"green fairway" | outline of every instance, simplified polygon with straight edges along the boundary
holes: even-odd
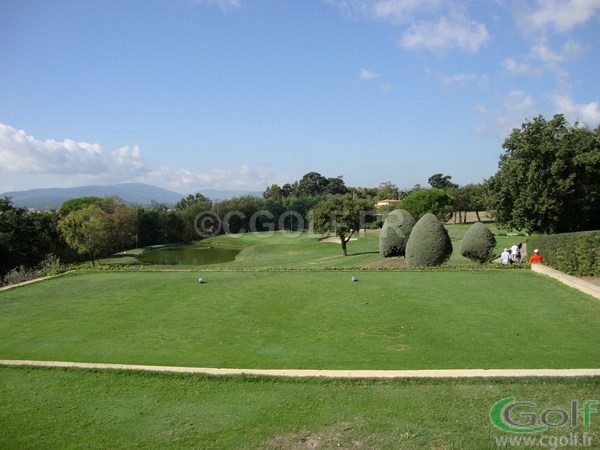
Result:
[[[379,253],[379,230],[368,230],[367,233],[361,232],[355,234],[353,240],[348,243],[348,257],[342,256],[340,242],[335,237],[329,241],[322,240],[323,236],[311,233],[269,232],[221,235],[201,241],[195,245],[203,247],[208,246],[228,250],[235,249],[241,251],[234,261],[220,264],[211,264],[210,267],[232,270],[240,269],[277,268],[295,269],[300,268],[361,268],[375,266],[389,262],[399,262],[402,268],[404,258],[384,258]],[[453,246],[453,252],[448,262],[449,265],[474,265],[477,264],[459,254],[463,236],[472,224],[446,224]],[[136,249],[124,253],[101,259],[103,266],[140,265],[140,261],[134,257],[144,250]],[[493,233],[498,233],[495,253],[498,257],[505,246],[509,246],[513,243],[526,240],[521,236],[507,236],[493,224],[487,224]],[[150,249],[162,248],[171,249],[181,246],[155,246]],[[187,267],[179,265],[178,268],[182,269]]]
[[[528,270],[481,268],[459,255],[460,242],[469,225],[449,225],[454,251],[446,270],[364,270],[387,261],[378,254],[378,231],[372,231],[349,243],[349,257],[342,257],[339,243],[320,242],[318,236],[305,233],[295,236],[283,233],[218,236],[202,244],[241,249],[235,261],[207,266],[138,266],[121,271],[115,269],[135,262],[140,249],[104,260],[100,270],[74,272],[56,278],[0,292],[0,359],[19,359],[265,369],[342,369],[597,368],[600,360],[600,303],[591,297]],[[225,377],[89,370],[0,367],[0,448],[195,448],[302,449],[307,448],[434,449],[484,449],[507,445],[507,439],[524,437],[495,428],[488,417],[493,404],[509,396],[534,404],[537,412],[560,406],[569,412],[573,401],[599,400],[599,378],[372,380],[282,379],[242,375]],[[594,445],[600,442],[600,420],[593,414],[590,427],[571,424],[550,429],[541,436],[547,442],[576,434],[581,445],[584,433]],[[499,236],[497,250],[519,237]],[[403,259],[393,258],[393,266],[402,267]]]
[[[519,438],[518,434],[506,433],[493,426],[488,415],[492,406],[501,399],[514,396],[519,400],[535,403],[530,409],[538,414],[544,409],[561,407],[569,412],[572,400],[581,405],[587,400],[599,398],[600,386],[598,378],[563,379],[401,380],[355,380],[281,379],[258,377],[223,377],[50,369],[4,368],[0,369],[0,397],[4,406],[0,409],[0,447],[6,449],[43,448],[164,448],[253,449],[355,448],[366,449],[496,449],[497,439]],[[600,421],[594,413],[589,427],[583,426],[581,414],[578,423],[550,429],[542,435],[547,439],[578,433],[581,443],[585,432],[592,443],[600,443]],[[541,439],[540,434],[529,434],[525,438]]]
[[[104,272],[72,274],[0,293],[0,358],[240,368],[383,369],[504,368],[595,368],[600,360],[600,334],[594,332],[600,325],[600,303],[549,278],[526,271],[489,270],[485,271],[415,271],[309,272]],[[206,277],[207,284],[198,284],[198,276]],[[351,282],[352,275],[358,275],[360,282]]]
[[[361,232],[355,235],[356,239],[348,243],[348,257],[342,256],[340,241],[328,242],[320,241],[321,235],[306,233],[275,232],[271,233],[249,233],[238,235],[222,235],[201,242],[207,245],[224,246],[236,246],[243,249],[234,262],[211,265],[217,267],[230,269],[265,268],[312,268],[335,267],[359,267],[365,264],[384,259],[379,255],[378,238],[378,231],[370,231],[367,233]]]

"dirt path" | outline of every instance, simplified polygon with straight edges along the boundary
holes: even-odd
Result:
[[[600,286],[600,277],[582,277],[582,281],[583,280],[597,286]]]
[[[335,237],[330,237],[324,238],[319,240],[319,242],[324,243],[329,243],[340,244],[341,242],[339,237],[337,237],[333,236]],[[351,237],[349,241],[354,241],[358,239],[355,237]]]
[[[477,378],[500,377],[567,377],[600,376],[600,369],[467,369],[445,370],[309,370],[275,369],[250,369],[206,368],[163,366],[89,363],[47,361],[15,360],[0,360],[0,366],[56,367],[63,368],[79,368],[96,370],[100,369],[141,371],[175,373],[189,373],[215,375],[255,375],[279,377],[313,377],[336,378]]]

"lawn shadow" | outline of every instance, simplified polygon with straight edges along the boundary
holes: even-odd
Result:
[[[379,254],[379,251],[372,251],[368,252],[364,252],[352,253],[348,253],[348,256],[356,256],[360,255],[375,254]]]

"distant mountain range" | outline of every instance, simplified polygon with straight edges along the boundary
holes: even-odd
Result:
[[[86,186],[66,188],[49,188],[7,192],[0,194],[0,198],[11,197],[14,206],[36,209],[58,209],[64,201],[74,198],[89,196],[103,197],[108,196],[117,196],[127,203],[143,205],[148,205],[154,202],[172,206],[187,195],[150,185],[139,183],[123,183],[105,186]],[[224,191],[209,189],[200,190],[201,194],[215,201],[225,200],[236,196],[245,195],[261,196],[262,192],[254,191]]]

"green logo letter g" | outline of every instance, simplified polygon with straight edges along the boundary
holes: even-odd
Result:
[[[513,396],[501,400],[494,404],[489,414],[492,424],[503,431],[517,433],[532,433],[546,430],[547,426],[536,426],[536,413],[521,413],[520,416],[528,418],[526,422],[515,422],[510,416],[511,409],[521,406],[535,406],[535,404],[528,402],[515,402],[516,398]]]

